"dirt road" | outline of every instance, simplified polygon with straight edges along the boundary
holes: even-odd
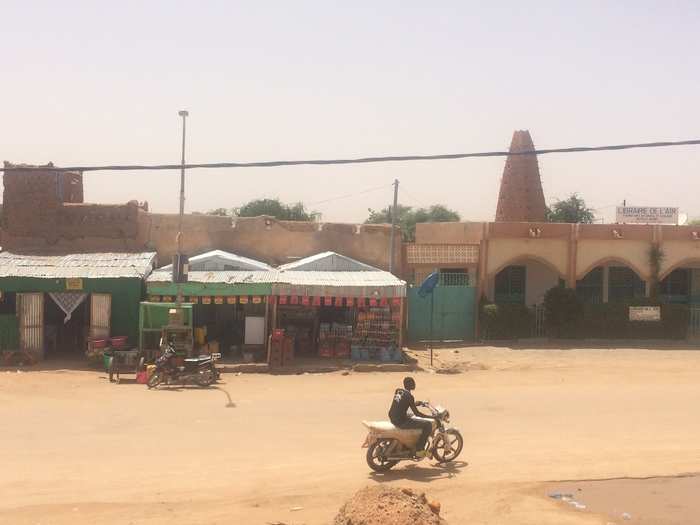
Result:
[[[362,486],[378,483],[417,487],[441,501],[444,514],[450,524],[606,524],[609,520],[586,511],[570,510],[544,496],[548,481],[667,475],[700,471],[700,380],[700,352],[681,351],[604,350],[528,351],[479,348],[441,352],[440,361],[468,371],[454,375],[417,373],[417,397],[447,405],[466,440],[462,461],[447,470],[424,462],[414,467],[402,467],[384,476],[372,476],[364,462],[362,419],[383,419],[394,388],[401,382],[402,374],[389,373],[276,376],[260,375],[224,376],[221,389],[148,390],[139,384],[109,384],[102,373],[69,371],[22,372],[0,370],[0,524],[215,524],[250,523],[327,524],[345,499]]]

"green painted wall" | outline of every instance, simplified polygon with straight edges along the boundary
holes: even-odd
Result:
[[[139,304],[145,292],[143,280],[135,278],[95,278],[93,279],[83,279],[83,292],[90,293],[106,293],[112,295],[111,333],[116,336],[125,335],[129,337],[130,344],[136,345],[138,341],[139,313]],[[0,278],[0,290],[6,292],[61,292],[66,291],[65,279],[52,279],[9,277]]]
[[[16,315],[8,314],[10,315],[0,315],[0,350],[15,350],[19,348],[19,340],[18,321]]]

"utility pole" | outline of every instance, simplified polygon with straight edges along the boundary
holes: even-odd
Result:
[[[182,139],[181,162],[180,187],[179,214],[177,241],[177,255],[175,263],[173,266],[173,277],[177,276],[177,305],[180,306],[183,301],[182,286],[181,282],[182,278],[180,269],[182,266],[182,247],[183,225],[185,198],[185,148],[186,126],[186,118],[188,115],[188,111],[182,110],[177,114],[182,117]]]
[[[393,184],[394,188],[394,192],[393,205],[391,209],[391,226],[390,241],[389,272],[394,274],[395,242],[395,232],[397,216],[398,190],[399,184],[399,180],[396,178]]]

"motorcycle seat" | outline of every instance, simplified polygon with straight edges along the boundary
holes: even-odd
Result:
[[[387,432],[400,431],[401,429],[392,424],[390,421],[363,421],[363,423],[368,429],[381,432]]]
[[[210,360],[212,356],[204,355],[203,355],[195,357],[191,358],[187,358],[186,357],[185,362],[193,363],[197,363]]]

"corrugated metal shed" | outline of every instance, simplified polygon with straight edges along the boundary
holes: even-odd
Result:
[[[301,259],[297,261],[280,266],[280,270],[309,271],[342,272],[348,271],[352,272],[365,271],[380,271],[379,269],[340,254],[331,251],[321,253]]]
[[[341,296],[348,297],[406,297],[406,283],[388,272],[382,271],[280,271],[277,282],[272,288],[275,295]]]
[[[273,269],[268,271],[190,271],[188,274],[188,282],[193,283],[228,284],[273,283],[277,281],[279,272]],[[162,268],[153,272],[147,279],[147,283],[162,283],[171,282],[171,271],[166,268]]]
[[[265,295],[272,295],[272,283],[277,281],[278,271],[273,269],[268,271],[189,271],[188,276],[188,282],[179,286],[184,295],[196,296]],[[159,269],[151,274],[147,280],[147,288],[149,295],[162,295],[173,296],[178,293],[178,285],[171,282],[171,271],[164,269]]]
[[[104,278],[142,278],[148,275],[153,268],[156,257],[156,252],[126,253],[92,253],[49,256],[41,255],[23,255],[6,252],[0,252],[0,277],[45,278],[81,278],[85,279]]]
[[[259,261],[221,250],[214,250],[188,258],[189,262],[190,271],[231,271],[254,270],[266,271],[274,269],[270,266],[260,261]],[[172,270],[172,264],[162,267],[161,270]],[[230,265],[232,268],[225,268]]]

